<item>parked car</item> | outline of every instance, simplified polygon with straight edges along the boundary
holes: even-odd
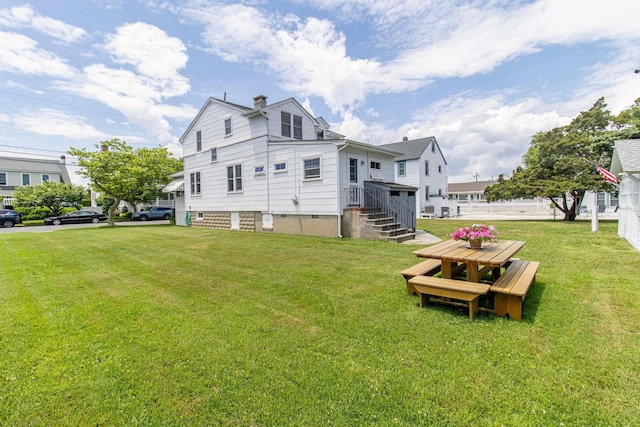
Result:
[[[154,206],[147,210],[132,213],[131,219],[143,221],[161,219],[170,220],[172,212],[172,207],[160,206]]]
[[[56,225],[78,223],[99,223],[100,221],[104,221],[108,218],[105,214],[87,210],[78,210],[65,215],[59,216],[51,217],[44,219],[44,223],[48,225]]]
[[[13,227],[16,224],[21,224],[22,222],[21,214],[15,211],[11,210],[4,209],[0,211],[0,226],[7,228]]]

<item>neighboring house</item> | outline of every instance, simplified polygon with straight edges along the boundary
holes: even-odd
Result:
[[[640,250],[640,139],[635,139],[631,140],[619,140],[615,142],[610,171],[619,178],[618,235],[626,239],[636,249]]]
[[[418,188],[416,200],[416,210],[419,214],[428,212],[437,215],[441,212],[443,207],[448,207],[447,198],[447,163],[435,138],[434,136],[412,140],[404,137],[402,142],[381,145],[381,147],[401,152],[401,156],[395,158],[395,165],[394,172],[395,182]]]
[[[27,185],[38,185],[48,181],[67,183],[71,182],[66,166],[66,160],[65,156],[61,156],[60,160],[50,160],[39,158],[20,157],[0,155],[0,203],[2,208],[6,208],[13,207],[13,194],[16,188]]]
[[[176,177],[164,191],[173,188],[180,192],[180,181],[184,184],[185,226],[262,231],[325,236],[343,236],[343,213],[348,209],[362,209],[366,207],[375,191],[382,191],[385,198],[398,203],[409,203],[413,222],[407,228],[415,227],[415,213],[413,209],[416,188],[393,184],[394,166],[393,158],[401,153],[390,149],[349,140],[329,129],[329,125],[321,118],[315,118],[292,97],[267,106],[267,96],[256,96],[252,108],[209,97],[179,141],[183,144],[184,178]],[[347,227],[350,234],[354,227]]]
[[[479,181],[460,183],[452,183],[448,184],[448,191],[449,197],[463,203],[470,202],[486,202],[484,192],[487,187],[497,183],[497,181],[493,181]]]

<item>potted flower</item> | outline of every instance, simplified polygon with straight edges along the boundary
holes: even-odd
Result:
[[[495,227],[491,225],[487,226],[483,224],[474,224],[469,227],[461,227],[449,235],[454,240],[463,240],[469,242],[470,247],[475,248],[480,248],[483,241],[495,241],[497,237],[498,233]]]

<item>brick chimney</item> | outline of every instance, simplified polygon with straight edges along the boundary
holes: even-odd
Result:
[[[61,155],[60,158],[62,163],[65,164],[66,164],[66,157],[65,155]]]
[[[405,141],[408,141],[408,137],[406,136],[405,135],[402,139],[403,143]]]
[[[267,106],[267,97],[263,95],[259,95],[253,98],[254,102],[254,107],[255,109],[259,109]]]

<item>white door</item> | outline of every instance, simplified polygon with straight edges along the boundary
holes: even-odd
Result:
[[[231,212],[230,220],[231,222],[231,229],[234,230],[239,230],[240,228],[240,217],[239,212]]]

